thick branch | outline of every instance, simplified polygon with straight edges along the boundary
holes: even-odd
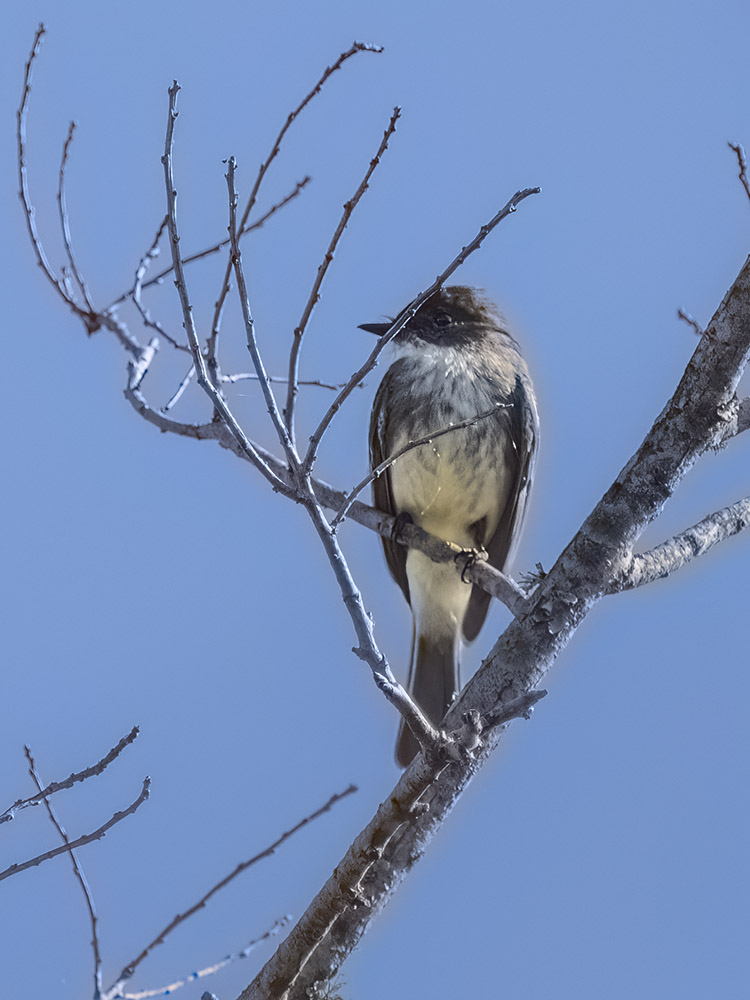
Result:
[[[616,593],[641,586],[667,576],[707,551],[720,542],[737,534],[750,525],[750,498],[745,498],[730,506],[711,514],[696,524],[645,553],[633,556],[632,560],[620,577],[611,581],[606,593]]]

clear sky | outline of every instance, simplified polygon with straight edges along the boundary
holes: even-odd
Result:
[[[99,907],[105,985],[160,927],[231,869],[353,780],[361,791],[219,896],[144,964],[132,986],[150,989],[211,964],[262,932],[284,913],[299,915],[398,777],[391,753],[397,721],[351,650],[354,636],[316,538],[302,512],[274,495],[251,469],[214,445],[164,437],[136,416],[122,397],[126,357],[104,333],[88,339],[35,268],[17,199],[13,132],[24,64],[38,20],[48,23],[29,120],[30,180],[40,228],[55,266],[62,262],[54,202],[60,149],[70,117],[80,123],[70,162],[68,199],[78,257],[99,305],[124,291],[164,212],[161,164],[168,87],[175,76],[182,86],[175,164],[185,249],[198,249],[225,234],[224,158],[234,153],[245,193],[281,122],[325,67],[355,39],[381,43],[386,52],[352,59],[290,133],[260,202],[268,207],[308,172],[314,179],[301,198],[244,245],[258,333],[271,371],[283,372],[289,341],[342,205],[356,187],[396,103],[404,107],[398,132],[339,248],[303,351],[303,376],[340,382],[372,346],[356,324],[396,313],[518,188],[538,184],[543,190],[497,230],[456,276],[500,301],[523,344],[537,387],[542,428],[536,487],[516,569],[550,565],[639,443],[675,386],[695,345],[695,334],[675,317],[679,305],[705,324],[735,277],[750,246],[750,211],[727,140],[750,143],[747,61],[750,7],[739,0],[610,3],[356,2],[70,3],[14,6],[5,13],[2,37],[0,182],[4,299],[2,551],[3,677],[0,734],[1,809],[32,790],[21,748],[29,742],[47,780],[89,764],[137,722],[141,738],[104,776],[57,799],[71,835],[93,828],[136,796],[145,773],[154,780],[149,803],[81,855]],[[746,987],[749,879],[747,577],[750,538],[741,535],[671,579],[595,607],[547,679],[548,697],[475,781],[424,858],[343,969],[345,998],[504,997],[528,1000],[693,1000],[740,996]],[[91,995],[89,929],[79,889],[62,858],[8,880],[0,888],[2,993],[17,1000],[77,1000]],[[693,470],[642,542],[650,545],[749,493],[750,434]],[[341,535],[386,654],[399,671],[407,665],[410,618],[373,534],[351,523]],[[343,488],[362,478],[375,373],[342,415],[321,456],[320,474]],[[0,867],[52,846],[56,836],[41,810],[29,810],[1,830]],[[162,406],[186,369],[185,359],[166,346],[143,390]],[[189,271],[197,323],[206,330],[224,260]],[[242,382],[230,398],[250,434],[272,446],[256,387]],[[270,952],[267,946],[208,983],[221,1000],[233,999]],[[224,359],[228,371],[249,367],[236,310],[225,318]],[[174,291],[167,285],[147,300],[170,330],[180,333]],[[468,657],[475,667],[509,619],[498,606]],[[174,410],[178,419],[199,419],[208,411],[196,388]],[[300,412],[304,432],[329,397],[310,387]],[[199,998],[206,981],[181,990],[184,1000]]]

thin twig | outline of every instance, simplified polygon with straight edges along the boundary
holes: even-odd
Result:
[[[235,186],[236,160],[233,156],[228,159],[228,167],[226,175],[229,203],[229,228],[231,243],[231,260],[234,270],[246,334],[247,347],[257,374],[268,412],[293,476],[296,482],[299,458],[290,432],[282,417],[257,344],[242,262],[238,234],[236,214],[238,199]]]
[[[384,336],[380,338],[364,364],[353,374],[345,387],[337,396],[311,436],[309,445],[303,464],[303,474],[307,475],[311,473],[315,462],[322,438],[336,414],[353,390],[375,366],[381,354],[386,347],[416,313],[423,303],[441,287],[445,282],[470,255],[477,250],[489,233],[503,220],[516,211],[519,204],[528,197],[541,191],[540,187],[533,187],[516,192],[488,223],[482,226],[475,237],[461,250],[428,288],[415,297],[409,305],[400,313]]]
[[[106,996],[116,995],[126,981],[132,977],[136,969],[155,947],[163,943],[165,938],[178,926],[200,909],[204,908],[211,898],[240,874],[260,861],[274,854],[278,848],[300,830],[330,810],[336,804],[358,790],[357,786],[351,785],[341,793],[336,793],[322,806],[301,820],[291,828],[282,834],[270,845],[249,859],[240,863],[227,875],[218,882],[193,905],[173,918],[142,950],[137,957],[123,968],[115,983],[107,991]]]
[[[185,391],[195,375],[195,365],[193,364],[185,375],[181,380],[177,388],[165,405],[161,408],[161,412],[166,414],[179,400]],[[221,380],[224,381],[223,375]]]
[[[299,360],[303,336],[312,313],[320,297],[320,290],[327,271],[334,257],[338,244],[357,205],[367,189],[372,176],[387,148],[389,140],[394,133],[402,110],[395,106],[378,148],[354,194],[344,205],[342,214],[317,272],[314,283],[298,324],[294,331],[289,360],[288,390],[284,418],[292,440],[295,440],[294,412],[298,386]]]
[[[245,226],[240,232],[241,237],[262,227],[264,223],[298,196],[310,181],[311,177],[307,176],[296,184],[294,189],[280,201],[276,203],[254,222]],[[196,261],[212,255],[229,245],[231,239],[227,237],[211,246],[183,258],[183,265],[186,266]],[[170,265],[147,281],[142,284],[142,289],[148,289],[160,283],[173,272],[173,266]],[[134,289],[132,288],[111,302],[108,308],[111,309],[124,302],[132,296]]]
[[[81,865],[75,852],[71,849],[70,858],[74,873],[83,893],[90,921],[92,938],[91,943],[93,952],[94,966],[93,974],[94,982],[94,1000],[100,1000],[102,983],[101,978],[101,955],[98,936],[96,909],[92,893]],[[57,830],[64,844],[69,846],[70,842],[66,832],[49,799],[45,796],[44,803],[51,821]],[[29,747],[25,746],[24,751],[29,764],[30,774],[40,793],[44,794],[44,785],[38,772],[33,755]]]
[[[506,408],[512,404],[496,403],[489,410],[454,424],[450,424],[432,433],[409,442],[382,462],[354,487],[352,491],[348,494],[344,503],[339,509],[330,524],[333,530],[342,522],[355,499],[369,484],[379,477],[400,458],[407,453],[417,448],[431,443],[436,439],[442,436],[468,427],[494,414],[501,408]]]
[[[172,396],[161,410],[162,413],[167,413],[177,402],[181,397],[195,374],[195,368],[192,366],[183,378]],[[221,374],[218,380],[223,384],[234,384],[246,380],[259,381],[257,373],[246,372],[248,373],[237,373],[229,375]],[[301,387],[317,387],[335,391],[343,387],[344,383],[334,384],[326,383],[319,380],[303,380],[298,383]],[[270,383],[286,384],[288,379],[284,376],[270,376],[266,376]]]
[[[186,345],[181,344],[166,331],[161,324],[152,317],[150,311],[143,305],[141,295],[143,284],[143,280],[152,261],[158,257],[160,252],[158,244],[167,226],[167,217],[165,216],[158,229],[150,247],[139,263],[135,273],[135,280],[132,292],[131,298],[143,321],[144,325],[155,330],[175,348],[189,354],[191,350]]]
[[[270,166],[278,154],[285,136],[294,121],[321,90],[328,79],[349,59],[358,53],[365,51],[379,53],[383,51],[382,47],[355,41],[348,50],[340,54],[337,60],[324,71],[313,88],[307,94],[300,103],[288,116],[277,136],[265,161],[262,162],[238,226],[239,233],[244,230],[256,202],[261,185]],[[216,355],[217,343],[225,299],[228,294],[232,271],[232,262],[230,258],[227,265],[219,294],[216,302],[211,331],[207,345],[208,356],[213,359]]]
[[[71,120],[68,133],[63,148],[59,172],[59,180],[57,197],[60,221],[65,249],[72,273],[84,299],[89,313],[95,312],[87,286],[80,273],[73,253],[65,189],[65,174],[70,147],[73,139],[76,126],[76,122]]]
[[[13,864],[0,873],[0,881],[10,876],[30,868],[59,855],[73,850],[102,838],[111,828],[129,815],[133,814],[149,796],[150,778],[145,777],[140,795],[125,810],[115,813],[108,821],[91,833],[83,835],[75,840],[43,853],[27,861]]]
[[[212,401],[215,410],[226,424],[245,455],[279,493],[296,498],[296,491],[291,488],[270,469],[262,459],[252,442],[246,436],[231,412],[218,389],[210,380],[205,360],[198,339],[186,286],[183,266],[180,255],[176,211],[177,194],[174,182],[172,160],[174,126],[177,115],[176,105],[179,86],[175,80],[169,91],[169,111],[165,142],[165,152],[162,158],[164,169],[168,210],[168,224],[172,257],[175,274],[175,283],[181,304],[184,326],[198,376],[198,382]]]
[[[113,762],[127,746],[134,742],[139,734],[139,727],[134,726],[129,733],[125,736],[105,755],[97,763],[78,772],[71,773],[67,778],[61,781],[52,782],[38,793],[25,799],[19,799],[0,815],[0,824],[14,819],[16,813],[29,806],[35,806],[58,791],[72,787],[76,783],[82,782],[93,776],[101,774],[109,764]]]
[[[31,51],[25,66],[24,83],[21,100],[17,113],[17,158],[19,185],[19,196],[22,203],[27,229],[38,264],[48,280],[68,307],[85,323],[90,333],[95,327],[91,315],[79,307],[61,279],[55,274],[48,260],[37,230],[34,210],[29,193],[26,163],[26,125],[33,70],[43,37],[47,31],[41,22],[35,34]]]
[[[750,197],[750,182],[748,179],[746,155],[743,144],[728,142],[728,146],[734,151],[737,157],[739,169],[739,178],[749,199]]]
[[[214,975],[231,963],[247,957],[261,944],[278,934],[280,930],[288,924],[291,918],[289,914],[275,921],[271,928],[258,937],[252,940],[243,948],[236,952],[232,953],[215,963],[202,969],[192,972],[184,978],[161,987],[131,992],[119,992],[115,994],[107,993],[102,996],[102,1000],[148,1000],[155,997],[170,996],[180,988],[201,979]],[[212,994],[204,993],[203,996],[212,996]]]
[[[300,380],[297,384],[301,387],[317,387],[335,391],[343,387],[345,383],[332,384],[323,382],[319,380]],[[222,374],[221,378],[221,382],[231,384],[246,380],[259,380],[257,373],[236,373],[238,374],[226,375]],[[287,384],[289,379],[285,376],[267,376],[268,381],[272,383]]]

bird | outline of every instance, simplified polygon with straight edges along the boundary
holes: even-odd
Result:
[[[535,394],[526,363],[499,310],[481,289],[449,285],[434,292],[391,341],[395,357],[377,389],[371,414],[369,438],[370,464],[373,473],[398,452],[407,449],[373,477],[374,507],[466,549],[485,550],[490,564],[502,572],[512,555],[523,521],[532,481],[539,431]],[[382,538],[387,567],[412,609],[413,629],[408,690],[429,721],[437,727],[460,690],[460,657],[463,644],[476,638],[486,618],[491,596],[475,585],[465,582],[454,564],[433,562],[424,554],[386,537]],[[402,719],[395,752],[397,764],[406,768],[421,747]],[[361,329],[381,337],[392,327],[392,322],[362,324]],[[410,444],[423,438],[430,439],[412,448]]]

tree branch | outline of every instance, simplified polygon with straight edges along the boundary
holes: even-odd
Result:
[[[96,909],[92,893],[85,875],[74,850],[70,850],[70,858],[74,874],[81,888],[85,901],[90,923],[92,936],[91,941],[94,964],[93,974],[94,984],[94,1000],[100,1000],[101,994],[101,956],[98,935]],[[65,830],[48,798],[45,796],[43,801],[51,821],[57,830],[64,844],[70,847],[70,842]],[[30,774],[40,794],[44,795],[44,786],[39,774],[30,748],[26,746],[24,750],[28,761]]]
[[[288,390],[284,418],[292,440],[296,440],[294,423],[296,398],[298,391],[298,379],[299,359],[303,336],[315,306],[319,300],[321,287],[328,269],[334,257],[338,244],[349,221],[357,205],[368,188],[370,180],[387,148],[390,139],[394,133],[402,110],[398,106],[393,110],[389,123],[384,132],[380,145],[355,193],[344,205],[344,210],[318,270],[314,283],[299,322],[294,331],[289,361]]]
[[[745,498],[708,516],[689,528],[643,554],[635,555],[620,577],[611,581],[606,592],[611,594],[639,587],[669,575],[726,539],[737,534],[750,525],[750,498]]]
[[[146,777],[140,795],[124,810],[116,813],[104,824],[90,834],[83,835],[75,840],[43,853],[27,861],[13,864],[0,873],[0,882],[4,879],[59,855],[76,849],[101,838],[115,825],[130,814],[134,813],[149,796],[150,778]]]
[[[60,790],[66,789],[95,775],[101,774],[109,764],[113,762],[127,746],[134,742],[139,733],[139,728],[135,726],[103,757],[95,764],[80,771],[71,773],[67,778],[61,781],[52,782],[37,793],[25,799],[19,799],[4,811],[0,816],[0,824],[13,820],[17,812],[29,806],[35,806]]]
[[[205,360],[198,340],[187,290],[182,262],[180,255],[176,213],[177,194],[173,176],[172,155],[174,126],[177,115],[176,105],[179,86],[175,80],[169,91],[169,111],[165,142],[165,150],[162,160],[165,178],[168,212],[168,225],[175,280],[183,315],[183,323],[198,375],[198,383],[212,401],[214,408],[226,425],[247,458],[264,476],[276,490],[296,500],[296,491],[288,486],[267,466],[232,414],[218,389],[210,380]]]
[[[241,309],[246,332],[246,342],[260,385],[271,421],[287,460],[288,467],[295,481],[294,485],[298,486],[297,477],[299,461],[292,434],[282,417],[258,348],[242,263],[236,219],[236,212],[238,199],[235,186],[236,159],[230,156],[226,176],[229,198],[230,219],[229,228],[231,244],[231,261],[234,269]]]
[[[90,315],[95,312],[87,286],[80,273],[73,252],[65,190],[65,174],[69,151],[73,139],[76,126],[75,121],[71,121],[66,139],[63,146],[59,175],[58,190],[57,197],[59,214],[64,246],[73,276],[80,290]]]
[[[131,992],[122,992],[118,991],[114,994],[108,993],[102,996],[102,1000],[151,1000],[149,998],[170,996],[180,988],[207,977],[214,975],[233,962],[248,957],[256,947],[278,934],[282,928],[286,926],[291,918],[287,915],[274,922],[271,928],[258,937],[252,940],[243,948],[202,969],[192,972],[188,976],[161,987]],[[202,995],[202,999],[214,995],[206,992]]]
[[[294,189],[278,202],[273,205],[253,223],[248,224],[240,230],[240,237],[259,229],[274,215],[296,198],[312,179],[307,175],[296,184]],[[229,246],[230,241],[228,237],[202,250],[189,255],[183,258],[183,265],[186,266],[198,260],[208,257]],[[173,266],[170,265],[147,281],[142,284],[142,289],[148,289],[160,283],[173,272]],[[133,296],[135,286],[114,300],[108,308],[112,309],[126,301]],[[166,225],[166,216],[162,224]]]
[[[289,115],[279,132],[268,156],[261,165],[240,221],[239,232],[244,229],[255,204],[262,183],[269,168],[279,152],[285,136],[292,124],[305,108],[322,89],[328,79],[352,57],[360,52],[382,53],[383,47],[366,43],[354,42],[350,48],[339,55],[338,59],[331,66],[327,67],[312,89]],[[216,301],[211,333],[207,344],[209,357],[215,357],[219,331],[224,304],[229,288],[232,270],[231,258],[227,265],[219,295]]]
[[[195,903],[186,910],[176,916],[145,946],[135,959],[126,964],[115,981],[106,992],[103,1000],[109,1000],[120,995],[124,983],[132,977],[136,969],[157,946],[163,943],[167,936],[196,912],[205,907],[211,898],[243,872],[265,858],[272,856],[279,847],[302,829],[333,808],[336,804],[357,791],[357,786],[351,785],[342,792],[332,795],[324,805],[305,817],[291,828],[283,833],[270,845],[252,857],[240,863],[227,875],[218,882]]]

